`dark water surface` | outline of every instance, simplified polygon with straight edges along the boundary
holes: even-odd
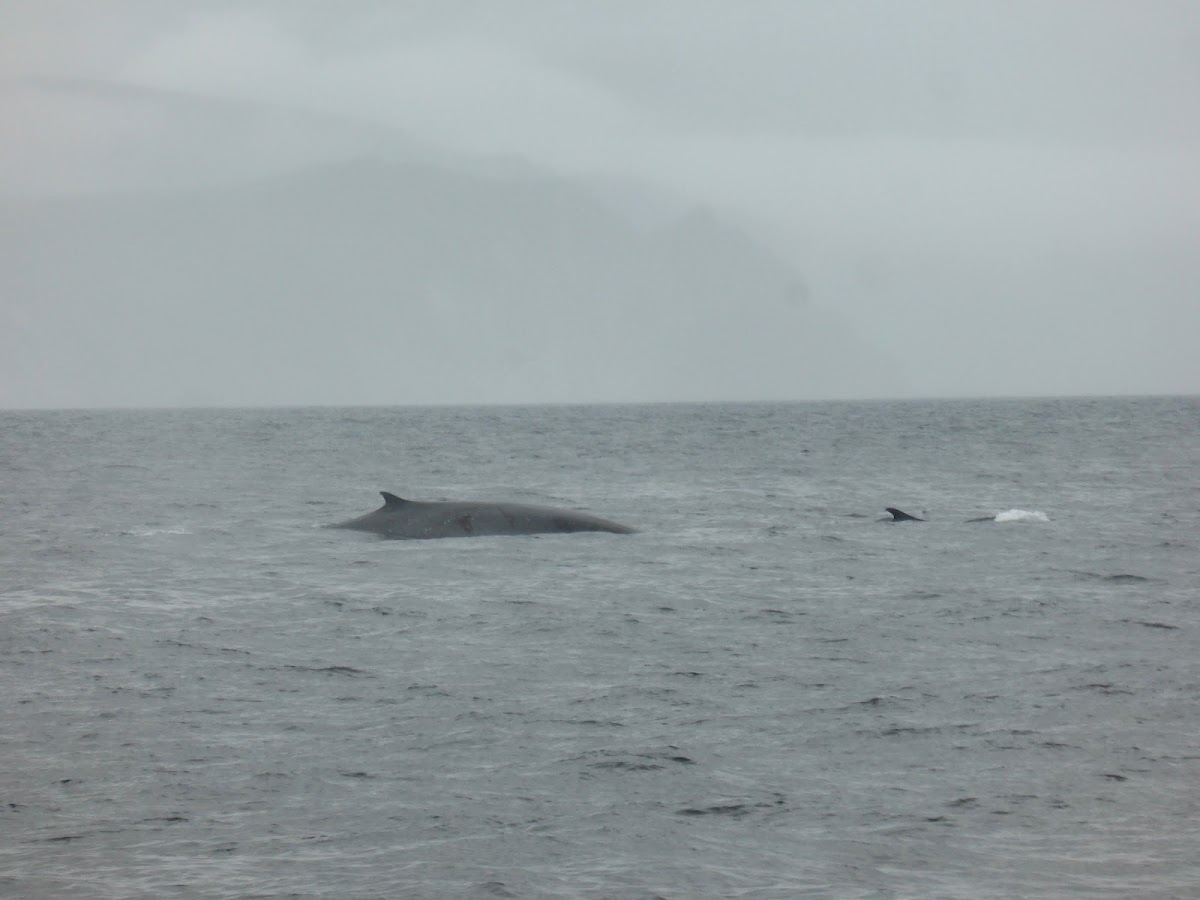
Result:
[[[1198,897],[1200,886],[1200,405],[1196,398],[516,408],[0,412],[0,833],[0,895],[16,897],[830,897]],[[380,489],[417,499],[480,498],[575,507],[641,528],[637,535],[586,534],[398,542],[318,526],[375,509]],[[925,523],[885,524],[885,505],[927,517]],[[1010,521],[963,524],[965,519],[1006,512]]]

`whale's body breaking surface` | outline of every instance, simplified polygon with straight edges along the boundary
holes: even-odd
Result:
[[[385,502],[383,507],[365,515],[336,524],[330,527],[367,531],[395,539],[424,539],[454,537],[564,533],[587,531],[626,534],[636,532],[633,528],[586,513],[558,508],[502,502],[469,501],[426,502],[406,500],[388,492],[381,492]]]
[[[1014,522],[1027,522],[1048,523],[1051,519],[1043,512],[1018,509],[1011,509],[995,514],[966,520],[967,523],[993,522],[997,523]],[[888,522],[926,521],[922,518],[908,514],[896,508],[889,507],[884,510],[893,517]]]

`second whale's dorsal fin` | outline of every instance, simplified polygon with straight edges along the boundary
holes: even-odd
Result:
[[[406,500],[386,491],[380,491],[381,494],[384,499],[386,507],[390,507],[402,505],[408,503]]]
[[[896,508],[888,507],[884,511],[892,515],[894,521],[923,521],[923,519],[906,513]]]

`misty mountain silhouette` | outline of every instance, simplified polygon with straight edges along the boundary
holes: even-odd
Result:
[[[862,343],[835,313],[797,300],[800,275],[717,214],[648,197],[659,219],[652,227],[624,213],[640,199],[637,183],[563,178],[521,161],[477,160],[423,149],[404,160],[360,158],[188,189],[128,189],[124,174],[108,192],[0,195],[0,406],[602,401],[802,398],[876,396],[894,389],[887,359]],[[103,104],[131,102],[154,119],[164,106],[189,123],[188,143],[209,134],[217,147],[239,146],[219,131],[248,114],[168,94],[101,90]],[[77,90],[73,102],[93,96]]]

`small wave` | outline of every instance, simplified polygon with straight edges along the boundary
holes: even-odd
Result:
[[[1068,570],[1079,579],[1101,581],[1116,584],[1134,584],[1147,583],[1159,580],[1150,577],[1129,573],[1106,574],[1086,571]]]
[[[1011,509],[995,514],[994,521],[998,523],[1007,522],[1033,522],[1046,523],[1050,521],[1049,517],[1043,512],[1039,511],[1031,511],[1019,509]]]
[[[687,816],[704,816],[711,815],[741,818],[758,810],[768,810],[777,811],[787,806],[787,798],[782,794],[773,791],[769,796],[756,802],[748,800],[742,802],[732,799],[715,802],[703,802],[676,810],[676,815]]]
[[[1168,630],[1178,630],[1179,626],[1162,622],[1149,621],[1145,620],[1121,619],[1121,623],[1140,625],[1149,628]]]
[[[354,667],[343,665],[335,665],[320,667],[297,665],[286,665],[281,668],[295,671],[310,672],[331,675],[339,675],[343,676],[354,677],[367,674],[365,671]]]
[[[172,526],[174,527],[156,528],[137,528],[124,530],[119,533],[125,536],[131,536],[144,537],[155,536],[165,534],[177,535],[192,534],[191,530],[184,526]]]

